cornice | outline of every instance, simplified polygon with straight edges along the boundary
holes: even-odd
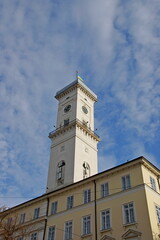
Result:
[[[95,140],[98,142],[100,141],[100,139],[98,135],[84,124],[79,120],[77,119],[73,121],[68,124],[68,125],[58,128],[54,131],[50,132],[48,137],[51,139],[53,139],[60,135],[64,134],[66,132],[74,127],[77,127],[82,130],[90,136]]]
[[[92,101],[97,102],[97,96],[83,83],[81,82],[83,81],[77,80],[67,86],[61,90],[57,92],[55,98],[58,100],[66,95],[71,92],[78,88],[89,97]]]

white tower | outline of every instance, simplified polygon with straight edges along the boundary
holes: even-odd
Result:
[[[97,173],[97,144],[100,140],[98,136],[94,131],[94,104],[97,100],[97,96],[80,80],[78,79],[61,90],[57,92],[55,98],[59,101],[57,119],[56,130],[50,133],[49,137],[52,141],[51,146],[51,150],[49,168],[48,173],[47,192],[49,192],[81,180]]]

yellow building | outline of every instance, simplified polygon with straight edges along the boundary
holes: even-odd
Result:
[[[97,144],[100,139],[94,132],[94,103],[97,99],[96,95],[83,83],[77,79],[77,80],[58,92],[57,91],[56,97],[59,101],[57,123],[55,131],[49,134],[51,141],[51,153],[47,185],[45,194],[41,196],[2,212],[0,215],[1,223],[0,239],[33,240],[77,240],[81,239],[88,240],[118,240],[122,239],[135,240],[156,240],[160,239],[160,184],[159,180],[160,170],[143,157],[140,157],[100,173],[97,173]]]

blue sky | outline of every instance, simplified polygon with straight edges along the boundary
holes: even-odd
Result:
[[[95,127],[102,140],[99,146],[99,172],[142,155],[158,167],[160,167],[159,157],[160,153],[160,24],[160,0],[123,0],[82,0],[78,1],[72,0],[63,1],[51,0],[1,0],[0,5],[0,205],[12,206],[42,194],[45,192],[50,151],[50,141],[47,134],[52,131],[56,121],[57,101],[53,98],[56,92],[71,82],[75,80],[75,71],[79,70],[79,75],[85,80],[85,84],[98,95],[98,101],[95,105]]]

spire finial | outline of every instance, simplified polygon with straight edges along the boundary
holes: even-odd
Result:
[[[78,71],[76,71],[76,80],[78,80]]]

